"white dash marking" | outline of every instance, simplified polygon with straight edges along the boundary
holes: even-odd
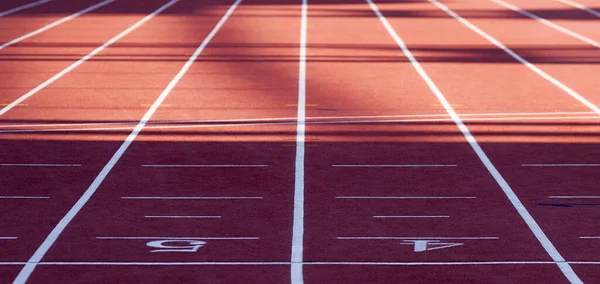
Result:
[[[218,219],[222,217],[220,216],[143,216],[146,218],[164,218],[183,219],[196,219],[194,218],[201,219]]]
[[[189,164],[174,164],[170,165],[166,164],[147,164],[141,166],[146,167],[167,167],[184,168],[188,167],[209,168],[243,168],[264,167],[270,167],[267,165],[229,165],[225,164],[219,165],[211,165]]]
[[[384,164],[362,165],[354,164],[356,165],[348,164],[342,164],[340,165],[332,165],[332,167],[457,167],[457,165],[453,164]]]
[[[221,28],[242,0],[236,0],[203,41],[161,93],[139,122],[96,177],[92,183],[78,200],[63,217],[52,230],[32,256],[31,256],[14,281],[14,284],[20,284],[25,283],[39,263],[64,230],[91,198],[131,144],[142,130],[143,128],[185,74],[200,55],[212,39]],[[86,56],[62,71],[35,89],[36,90],[40,89],[54,81],[108,46],[151,19],[179,1],[180,0],[172,0],[159,8],[136,23],[132,26]],[[14,104],[26,99],[28,94],[15,101]],[[0,115],[6,111],[6,108],[0,111]]]
[[[120,197],[123,199],[148,199],[171,200],[192,200],[197,199],[201,200],[203,199],[210,200],[214,200],[225,199],[223,200],[232,199],[263,199],[263,197],[249,196],[130,196],[128,197]]]
[[[600,196],[550,196],[547,198],[558,199],[600,199]]]
[[[51,197],[43,196],[0,196],[0,199],[48,199]]]
[[[451,216],[373,216],[373,218],[448,218]]]
[[[12,45],[41,33],[59,25],[70,20],[103,6],[115,1],[116,0],[106,0],[75,13],[69,16],[63,18],[34,31],[12,40],[1,45],[0,46],[0,50]],[[13,104],[8,105],[12,106]]]
[[[2,236],[0,236],[0,240],[13,240],[18,239],[18,237]]]
[[[600,239],[600,236],[581,236],[578,238],[583,239]]]
[[[471,196],[338,196],[334,198],[341,199],[474,199],[477,197]]]
[[[600,12],[596,11],[585,6],[579,3],[573,1],[567,0],[556,0],[559,2],[572,6],[585,11],[595,16],[600,18]]]
[[[0,164],[0,166],[13,167],[79,167],[83,165],[79,164],[18,164],[13,163],[9,164]]]
[[[33,7],[52,1],[54,0],[40,0],[34,2],[17,7],[16,7],[12,9],[1,12],[0,13],[0,17],[6,16],[13,13],[17,12]]]
[[[596,167],[600,166],[600,164],[523,164],[520,166],[527,167]]]
[[[99,237],[96,237],[96,239],[103,240],[168,240],[226,240],[259,240],[259,237],[190,237],[168,236],[103,236]]]
[[[435,236],[429,237],[411,236],[407,237],[397,236],[373,236],[371,237],[337,237],[337,239],[344,240],[496,240],[500,238],[498,237],[443,237]]]

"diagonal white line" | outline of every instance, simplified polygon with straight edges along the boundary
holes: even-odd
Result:
[[[10,14],[14,13],[33,7],[46,3],[47,3],[54,0],[40,0],[34,2],[17,7],[16,7],[12,9],[1,12],[0,13],[0,17],[6,16]]]
[[[600,12],[596,11],[585,6],[579,3],[573,1],[567,0],[557,0],[557,1],[577,8],[585,11],[595,16],[600,18]]]
[[[27,263],[20,272],[14,282],[16,284],[25,283],[38,264],[63,231],[93,195],[118,161],[140,132],[158,108],[171,92],[171,91],[181,79],[208,44],[224,24],[242,0],[237,0],[228,10],[225,14],[172,80],[159,96],[133,130],[97,176],[89,187],[74,205],[53,229],[40,246],[30,258]],[[133,26],[138,26],[155,16],[174,4],[180,0],[172,0],[161,7]]]
[[[563,258],[555,247],[506,181],[490,160],[468,128],[461,119],[441,91],[425,71],[409,49],[374,3],[370,0],[366,0],[369,4],[371,8],[379,18],[392,38],[394,39],[406,57],[411,63],[417,72],[423,79],[433,93],[443,106],[446,111],[451,117],[473,150],[500,187],[511,203],[550,256],[551,256],[568,280],[574,283],[582,283],[569,264],[565,263],[565,259]],[[435,0],[428,0],[433,4],[464,24],[466,21],[442,4]],[[600,110],[588,101],[582,98],[586,102],[597,110],[600,115]]]

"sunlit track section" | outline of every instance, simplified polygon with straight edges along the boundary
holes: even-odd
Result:
[[[527,67],[549,82],[562,90],[600,116],[600,108],[569,87],[528,61],[496,39],[456,13],[441,3],[435,0],[427,0],[431,3],[464,25],[502,50],[513,58]]]
[[[303,272],[303,263],[304,221],[304,209],[305,189],[304,178],[305,146],[306,114],[306,64],[307,26],[308,0],[302,0],[300,42],[298,91],[296,145],[295,170],[294,202],[293,211],[293,229],[291,252],[291,266],[290,275],[292,284],[299,284],[304,283]]]
[[[570,30],[552,22],[516,6],[501,0],[489,0],[497,4],[514,11],[522,15],[530,18],[545,25],[570,36],[587,43],[600,49],[600,43],[597,42],[589,38]]]
[[[168,96],[176,85],[187,72],[191,66],[225,23],[242,0],[236,0],[185,63],[180,70],[161,93],[145,114],[111,158],[84,193],[52,230],[32,256],[28,260],[26,265],[21,270],[14,281],[15,284],[25,283],[45,255],[68,225],[90,199],[113,168],[141,131],[145,125]],[[153,12],[121,34],[105,44],[100,48],[95,50],[95,54],[99,52],[104,48],[120,38],[130,31],[159,14],[180,0],[172,0]],[[86,60],[81,59],[77,65],[73,64],[71,70]],[[85,59],[91,57],[89,54]]]
[[[595,16],[600,18],[600,12],[597,11],[589,8],[579,3],[573,1],[567,0],[555,0],[557,1],[567,5],[572,6],[576,8],[580,9],[589,13]]]
[[[20,11],[47,3],[54,0],[40,0],[34,2],[17,7],[1,12],[0,13],[0,17],[6,16]]]
[[[0,116],[4,115],[7,112],[38,92],[62,77],[99,53],[134,30],[138,28],[158,14],[179,1],[180,0],[172,0],[161,7],[143,18],[131,26],[83,57],[70,65],[44,82],[9,104],[0,110]],[[111,2],[116,0],[106,0]]]
[[[58,20],[45,26],[34,31],[12,40],[1,45],[0,46],[0,50],[15,44],[19,42],[39,34],[43,32],[53,28],[57,26],[80,16],[101,7],[113,2],[117,0],[106,0],[96,4],[75,13],[71,15]]]
[[[572,283],[583,283],[575,272],[558,251],[535,220],[507,182],[491,161],[480,145],[441,91],[428,75],[409,49],[374,3],[372,0],[365,0],[380,20],[390,35],[395,41],[411,64],[443,106],[480,160],[497,183],[518,213],[528,226],[537,239],[556,264],[567,279]],[[596,112],[600,114],[600,110],[594,105],[580,96],[582,101],[594,107]],[[434,0],[428,0],[432,3],[439,7],[443,7],[448,11],[446,7]]]

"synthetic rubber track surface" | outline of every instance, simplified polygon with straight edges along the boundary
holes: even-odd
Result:
[[[317,0],[299,0],[145,0],[115,0],[0,50],[0,107],[8,106],[0,119],[0,283],[430,283],[600,283],[599,179],[600,89],[596,74],[600,74],[600,28],[600,5],[594,1],[514,0],[409,1]],[[0,17],[0,44],[4,44],[103,1],[52,0]],[[29,0],[9,0],[0,2],[0,13],[34,2]],[[9,105],[26,94],[32,94],[15,106]]]

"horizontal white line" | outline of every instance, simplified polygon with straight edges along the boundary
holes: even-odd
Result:
[[[198,199],[204,200],[205,199],[211,200],[226,199],[261,199],[264,197],[238,197],[216,196],[187,196],[189,197],[181,196],[171,196],[173,197],[166,196],[162,197],[158,196],[146,196],[148,197],[140,196],[134,196],[130,197],[120,197],[123,199],[156,199],[177,200],[183,200],[187,199],[191,200]]]
[[[583,264],[600,265],[600,261],[571,261],[565,262],[543,261],[476,261],[472,262],[303,262],[304,265],[359,265],[406,266],[449,265],[513,265],[517,264],[522,265],[532,265],[564,263],[575,264]],[[291,262],[39,262],[40,265],[63,265],[116,266],[168,266],[221,265],[291,265]],[[0,265],[22,265],[27,264],[27,262],[0,262]]]
[[[51,197],[39,196],[0,196],[0,199],[48,199]]]
[[[208,219],[217,219],[222,217],[220,216],[143,216],[146,218],[180,218],[184,219],[189,218]]]
[[[600,164],[523,164],[520,166],[527,167],[595,167],[600,166]]]
[[[109,240],[258,240],[258,237],[190,237],[156,236],[144,236],[134,237],[112,236],[106,236],[104,237],[96,237],[96,239]]]
[[[235,167],[233,168],[242,167],[268,167],[268,165],[209,165],[191,164],[187,165],[181,164],[175,164],[171,165],[163,164],[150,164],[146,165],[141,165],[144,167],[197,167],[216,168],[220,168]]]
[[[600,198],[600,196],[550,196],[547,198],[560,199],[596,199]]]
[[[437,236],[425,237],[412,237],[390,236],[384,237],[337,237],[337,239],[344,240],[495,240],[500,238],[498,237],[441,237]]]
[[[600,236],[581,236],[578,238],[583,239],[600,239]]]
[[[381,164],[377,165],[332,165],[332,167],[455,167],[458,165],[452,164]]]
[[[0,240],[11,240],[18,239],[18,237],[12,237],[4,236],[0,236]]]
[[[474,199],[477,197],[469,196],[337,196],[334,198],[341,199]]]
[[[0,166],[7,166],[26,167],[78,167],[83,166],[80,164],[0,164]]]
[[[373,218],[448,218],[451,216],[373,216]]]

